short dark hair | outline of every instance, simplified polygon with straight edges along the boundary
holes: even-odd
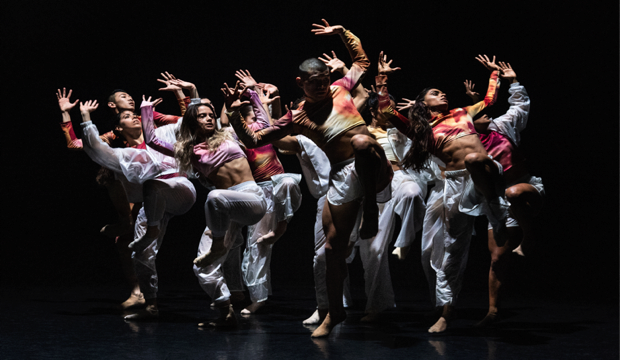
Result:
[[[329,70],[325,63],[316,58],[309,58],[300,64],[298,70],[299,70],[298,74],[300,78],[305,79],[308,77],[308,73],[312,71],[324,72],[328,72]]]
[[[116,93],[123,92],[127,93],[125,92],[127,91],[120,89],[116,89],[114,90],[113,90],[111,94],[110,94],[108,98],[108,102],[113,102],[115,101],[115,97]]]

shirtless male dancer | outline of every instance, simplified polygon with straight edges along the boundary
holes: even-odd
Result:
[[[378,210],[376,194],[385,189],[391,180],[392,170],[382,148],[371,136],[363,119],[352,101],[350,91],[356,87],[368,68],[369,62],[358,38],[340,25],[332,26],[323,19],[324,25],[314,24],[312,32],[318,35],[339,35],[345,44],[354,62],[346,76],[330,85],[330,73],[328,67],[320,60],[313,58],[304,61],[299,68],[299,75],[296,79],[297,85],[304,91],[305,99],[297,110],[289,112],[269,127],[255,132],[244,124],[238,111],[233,111],[228,114],[235,131],[246,146],[253,148],[274,142],[292,133],[300,133],[311,139],[326,153],[331,165],[330,183],[323,215],[323,223],[326,239],[327,282],[329,303],[329,312],[322,324],[313,332],[312,337],[326,337],[335,326],[347,319],[342,300],[343,282],[347,274],[346,256],[348,243],[363,199],[364,222],[360,232],[363,239],[372,238],[378,232]]]

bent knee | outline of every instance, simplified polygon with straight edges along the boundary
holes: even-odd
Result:
[[[225,197],[219,191],[215,190],[214,190],[210,192],[209,191],[205,205],[205,210],[210,209],[215,210],[222,209],[226,201]]]
[[[478,167],[482,167],[488,164],[489,161],[493,161],[486,155],[481,153],[471,153],[467,155],[466,155],[464,160],[467,168]]]
[[[357,134],[352,137],[350,142],[355,151],[367,151],[371,149],[373,143],[372,138],[366,135],[361,134]]]

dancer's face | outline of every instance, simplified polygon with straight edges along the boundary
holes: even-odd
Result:
[[[322,72],[314,70],[308,72],[308,75],[304,80],[297,76],[296,81],[299,87],[303,89],[305,96],[307,101],[312,102],[317,102],[325,99],[329,92],[330,88],[330,75],[329,70]]]
[[[128,94],[124,92],[119,92],[115,94],[115,102],[108,102],[108,107],[115,108],[119,111],[128,110],[135,111],[135,103],[132,97]]]
[[[216,127],[216,121],[215,116],[212,110],[209,106],[201,106],[198,108],[197,119],[199,132],[205,135],[210,135],[215,131]]]
[[[436,89],[432,89],[428,91],[424,98],[424,102],[428,107],[432,108],[443,107],[447,107],[448,105],[447,95],[440,90]]]
[[[140,119],[138,115],[134,114],[134,111],[126,110],[121,112],[119,124],[117,126],[117,130],[122,131],[127,130],[131,130],[139,128],[141,129],[141,124]]]
[[[251,108],[247,109],[248,112],[246,116],[244,118],[244,122],[245,120],[246,124],[251,124],[255,122],[256,120],[256,116],[252,108],[250,107]]]

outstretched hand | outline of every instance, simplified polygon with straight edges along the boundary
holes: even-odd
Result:
[[[69,111],[78,103],[79,99],[77,99],[72,103],[69,99],[72,93],[72,89],[69,90],[68,94],[66,94],[66,88],[63,88],[62,93],[61,92],[59,88],[57,91],[57,97],[59,105],[60,108],[62,112],[67,112]]]
[[[181,80],[182,79],[170,79],[169,82],[172,85],[178,87],[182,89],[195,89],[195,85],[193,83]],[[162,90],[164,89],[159,89]]]
[[[269,93],[266,89],[262,88],[263,89],[258,89],[257,93],[262,104],[268,105],[272,103],[274,101],[281,98],[279,97],[281,96],[275,96],[271,98],[269,97]]]
[[[495,63],[496,59],[496,56],[493,56],[493,60],[491,61],[487,55],[479,55],[476,57],[476,61],[477,60],[491,72],[496,70],[501,72],[501,68]]]
[[[160,73],[163,78],[164,79],[157,79],[157,81],[165,84],[166,86],[162,88],[159,89],[159,91],[174,91],[181,90],[181,87],[172,83],[173,80],[177,80],[174,76],[166,71],[165,73]]]
[[[234,89],[231,89],[225,82],[224,85],[225,87],[220,89],[223,93],[225,98],[225,102],[227,111],[238,111],[241,106],[249,103],[249,101],[241,101],[240,98],[241,94],[246,91],[246,86],[239,81],[237,81]]]
[[[345,63],[342,60],[338,59],[334,51],[332,49],[332,57],[325,53],[322,55],[326,58],[319,57],[318,59],[325,63],[326,66],[331,69],[330,72],[339,71],[337,72],[342,72],[345,67]]]
[[[84,103],[80,102],[80,110],[82,114],[88,114],[92,112],[97,109],[99,105],[96,100],[89,100]]]
[[[258,83],[258,87],[263,89],[266,91],[267,91],[268,96],[274,95],[278,95],[279,94],[279,90],[275,85],[267,83]]]
[[[473,99],[479,99],[477,98],[481,95],[478,93],[473,91],[475,86],[471,80],[465,80],[464,84],[466,89],[466,95]]]
[[[152,101],[150,95],[148,99],[145,99],[145,95],[143,95],[142,100],[141,107],[147,106],[151,105],[153,108],[162,102],[163,102],[163,99],[161,98],[156,99]]]
[[[387,61],[387,55],[385,55],[382,50],[379,56],[378,67],[378,73],[381,75],[387,75],[401,69],[400,67],[392,68],[390,64],[394,61],[392,60]]]
[[[411,100],[404,98],[400,102],[396,104],[397,106],[397,110],[400,111],[405,110],[411,108],[415,105],[416,101],[415,100]]]
[[[243,83],[245,87],[254,89],[256,88],[258,84],[254,78],[252,76],[249,71],[250,70],[240,70],[236,71],[235,76]]]
[[[316,24],[312,24],[315,28],[310,31],[317,35],[333,35],[340,34],[344,32],[344,27],[340,25],[330,26],[328,22],[324,19],[322,19],[322,21],[324,25]]]
[[[500,77],[511,80],[516,80],[516,74],[509,63],[499,62],[502,73]]]

